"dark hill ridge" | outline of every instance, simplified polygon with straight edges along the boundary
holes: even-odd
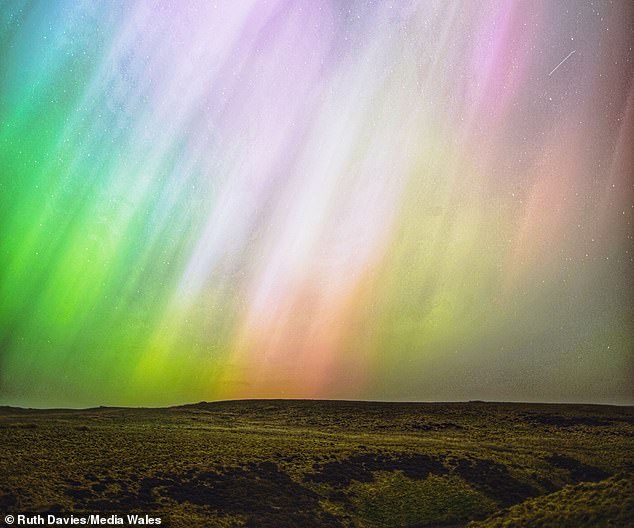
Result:
[[[552,413],[572,413],[576,415],[612,414],[616,416],[634,417],[634,406],[579,403],[546,403],[475,401],[461,402],[403,402],[360,400],[285,399],[239,399],[235,400],[204,401],[168,407],[166,409],[180,409],[189,410],[194,409],[211,411],[230,408],[239,409],[249,408],[267,411],[273,411],[287,409],[298,409],[303,411],[341,411],[356,412],[360,410],[364,412],[388,411],[437,413],[456,412],[463,414],[467,412],[481,412],[482,410],[507,412],[514,410],[518,412],[522,411]]]
[[[287,407],[295,407],[303,409],[317,409],[324,410],[328,409],[351,410],[376,408],[410,410],[424,410],[428,412],[443,412],[448,409],[455,409],[462,413],[467,409],[497,408],[509,410],[514,408],[518,410],[523,409],[550,411],[568,409],[577,413],[600,413],[613,411],[617,414],[634,415],[634,405],[619,405],[584,403],[507,402],[474,400],[462,402],[458,401],[442,402],[390,401],[366,400],[296,399],[255,399],[243,399],[208,401],[167,406],[150,407],[146,406],[113,406],[103,405],[95,407],[77,408],[64,407],[40,408],[0,405],[0,413],[28,411],[39,412],[72,412],[108,410],[150,410],[182,409],[186,410],[197,409],[210,411],[224,408],[237,407],[246,407],[271,410]]]
[[[202,402],[170,408],[215,413],[237,413],[249,416],[260,421],[269,417],[284,418],[301,423],[316,425],[326,425],[333,422],[350,427],[359,427],[363,429],[377,425],[383,428],[393,425],[397,427],[406,427],[408,423],[421,425],[420,418],[425,417],[442,428],[442,424],[449,427],[482,415],[506,419],[513,423],[521,421],[537,425],[561,427],[570,427],[587,425],[607,426],[616,421],[634,422],[634,407],[590,404],[546,404],[491,402],[389,402],[330,400],[254,400],[230,400],[214,402]],[[447,422],[446,417],[454,417],[457,423]],[[379,420],[385,423],[374,424],[373,420]]]
[[[474,402],[458,403],[401,403],[312,400],[238,400],[199,403],[165,408],[101,407],[81,410],[0,408],[0,512],[43,511],[123,513],[136,512],[163,516],[170,526],[383,527],[466,526],[469,521],[478,521],[480,526],[499,526],[508,518],[521,525],[521,515],[531,519],[531,526],[541,526],[535,508],[543,507],[550,522],[564,515],[569,504],[580,505],[587,496],[601,494],[571,526],[597,526],[597,520],[614,521],[610,526],[628,526],[621,520],[634,518],[632,503],[622,497],[630,489],[634,467],[634,407],[594,405]]]

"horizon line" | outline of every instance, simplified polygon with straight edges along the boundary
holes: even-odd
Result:
[[[387,400],[365,399],[344,399],[304,398],[262,398],[246,398],[211,400],[202,400],[194,402],[152,406],[142,405],[94,405],[85,407],[57,406],[46,407],[34,406],[23,406],[0,403],[0,410],[5,409],[44,411],[84,411],[106,409],[153,410],[164,410],[206,404],[261,402],[316,402],[386,404],[414,404],[421,405],[430,404],[434,405],[451,404],[499,404],[532,405],[589,406],[614,407],[626,408],[634,407],[634,403],[607,403],[585,402],[537,401],[511,400],[485,400],[481,399],[461,400]]]

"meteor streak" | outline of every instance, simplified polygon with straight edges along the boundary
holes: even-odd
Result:
[[[548,74],[549,77],[561,66],[577,51],[575,50],[573,50]]]

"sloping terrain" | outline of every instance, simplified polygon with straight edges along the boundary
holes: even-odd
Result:
[[[471,523],[469,528],[498,528],[509,526],[568,528],[625,526],[634,526],[634,482],[632,475],[622,474],[597,482],[585,482],[575,485],[567,485],[562,490],[524,502],[495,514],[484,521]]]
[[[169,526],[326,527],[378,527],[487,526],[629,526],[632,518],[632,482],[634,469],[634,410],[630,407],[485,403],[481,402],[432,404],[313,401],[256,400],[199,404],[163,409],[99,408],[79,411],[0,409],[0,513],[38,512],[117,513],[138,512],[162,517]]]

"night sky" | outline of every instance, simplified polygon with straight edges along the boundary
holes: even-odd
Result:
[[[478,399],[573,402],[634,403],[633,253],[634,175],[634,6],[631,2],[525,1],[472,2],[422,1],[225,1],[215,2],[8,1],[0,3],[0,403],[32,406],[159,405],[228,398],[289,397],[440,401]]]

